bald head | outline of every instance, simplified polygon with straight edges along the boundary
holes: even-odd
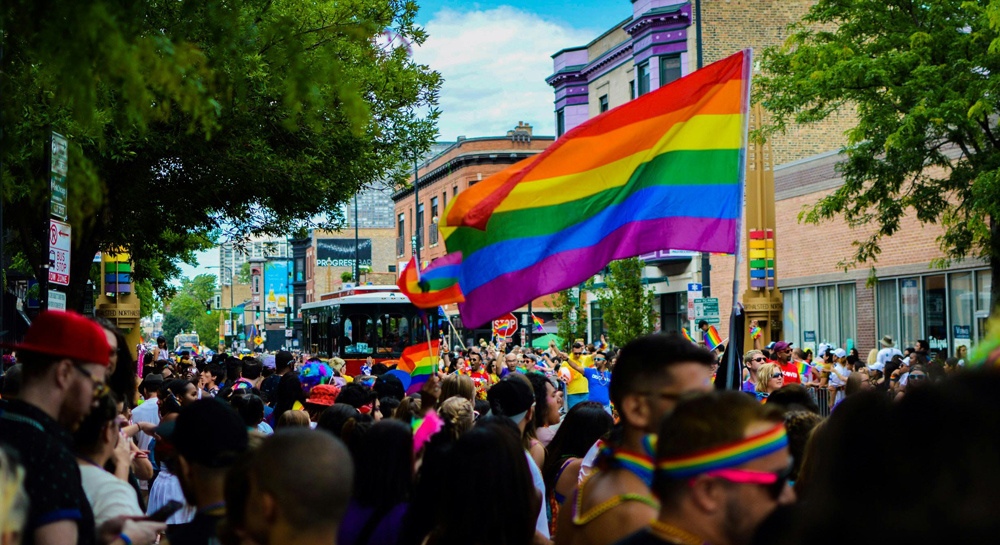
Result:
[[[266,439],[253,455],[252,467],[253,493],[271,496],[281,517],[286,524],[303,531],[322,529],[338,526],[351,496],[353,477],[353,465],[349,454],[342,442],[328,433],[304,428],[285,428]]]

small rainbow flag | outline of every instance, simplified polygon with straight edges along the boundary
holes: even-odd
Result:
[[[693,343],[695,343],[694,339],[691,336],[685,328],[681,328],[681,333],[683,334],[684,338]]]
[[[809,374],[812,366],[804,361],[797,361],[796,363],[798,374],[799,372],[800,377]]]
[[[424,309],[438,307],[446,304],[464,302],[464,297],[460,288],[458,278],[462,257],[461,253],[453,253],[435,260],[428,267],[421,271],[417,266],[415,258],[412,258],[400,276],[397,285],[415,306]]]
[[[409,373],[411,377],[411,383],[406,392],[408,396],[420,390],[425,382],[433,375],[436,369],[436,361],[440,344],[440,340],[434,340],[429,344],[422,343],[408,347],[402,352],[397,368]]]
[[[710,326],[708,331],[704,333],[704,339],[706,344],[709,348],[713,350],[721,344],[722,344],[722,340],[718,332],[714,326]]]
[[[535,330],[539,332],[543,331],[543,321],[533,314],[532,315],[532,319],[534,323],[535,327]]]

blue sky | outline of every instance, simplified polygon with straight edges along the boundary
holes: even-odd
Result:
[[[442,73],[444,80],[439,107],[442,111],[439,128],[441,140],[453,140],[461,134],[468,137],[501,135],[521,121],[532,124],[536,135],[554,135],[553,92],[543,79],[552,73],[552,54],[566,47],[584,45],[631,14],[630,0],[516,0],[469,2],[458,0],[418,0],[421,7],[417,20],[431,35],[424,45],[413,52],[415,59]],[[198,253],[196,266],[181,264],[181,275],[217,274],[217,269],[205,269],[206,265],[218,265],[218,250]]]

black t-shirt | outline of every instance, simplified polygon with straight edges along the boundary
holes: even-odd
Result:
[[[670,541],[664,540],[657,536],[647,528],[645,528],[615,543],[614,545],[652,545],[673,544]]]
[[[219,523],[224,517],[224,511],[220,514],[216,513],[211,514],[203,513],[199,511],[190,523],[177,525],[168,530],[167,536],[169,543],[180,545],[209,545],[214,543],[218,543],[217,536],[217,528]]]
[[[34,530],[48,524],[65,520],[77,521],[78,530],[78,545],[89,545],[95,543],[95,531],[93,514],[83,488],[78,464],[70,449],[72,438],[57,422],[37,407],[18,400],[0,402],[0,441],[14,450],[18,455],[20,464],[25,468],[24,487],[30,502],[27,524],[23,533],[22,545],[34,545]]]

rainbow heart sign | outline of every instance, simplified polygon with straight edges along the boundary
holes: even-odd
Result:
[[[492,331],[494,336],[503,339],[512,337],[518,328],[517,318],[511,313],[507,313],[506,315],[492,321]]]

